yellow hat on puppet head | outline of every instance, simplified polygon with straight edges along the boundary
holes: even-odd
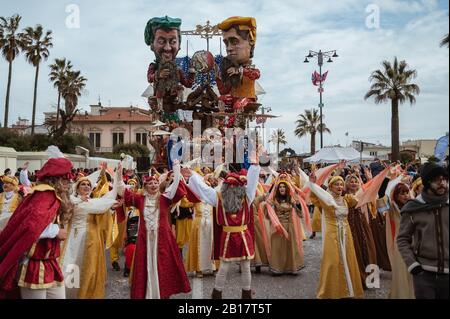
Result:
[[[223,31],[225,31],[229,30],[232,26],[236,26],[240,30],[247,30],[249,31],[250,39],[253,44],[256,42],[256,29],[257,31],[256,19],[253,17],[246,17],[234,16],[225,20],[218,24],[218,28]]]

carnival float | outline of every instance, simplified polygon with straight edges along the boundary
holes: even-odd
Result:
[[[191,135],[194,129],[193,124],[195,120],[201,121],[201,127],[211,129],[218,136],[225,136],[226,128],[240,128],[247,133],[252,120],[264,125],[267,119],[276,116],[264,114],[264,109],[258,100],[258,95],[266,93],[257,82],[261,75],[259,70],[252,63],[256,43],[257,31],[256,19],[252,17],[231,17],[215,25],[211,25],[209,21],[204,25],[197,25],[195,30],[183,31],[181,27],[182,19],[165,16],[149,19],[145,29],[145,42],[156,58],[149,64],[147,74],[148,87],[143,95],[147,100],[155,119],[150,128],[150,143],[156,152],[153,162],[153,166],[171,166],[171,156],[168,155],[177,140],[171,140],[170,135],[175,128],[185,128]],[[185,57],[177,57],[181,46],[182,36],[191,37],[200,37],[206,40],[206,50],[200,50],[189,56],[187,47]],[[226,55],[210,53],[210,40],[214,37],[220,37],[226,47]],[[202,135],[201,143],[214,141],[214,136]],[[231,144],[238,142],[234,139]]]

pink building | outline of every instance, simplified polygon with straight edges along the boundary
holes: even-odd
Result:
[[[69,132],[81,134],[88,137],[95,152],[105,153],[112,152],[114,145],[126,143],[138,143],[149,146],[148,140],[150,123],[154,121],[154,117],[149,110],[145,110],[137,107],[103,107],[100,102],[99,105],[90,105],[91,111],[92,112],[78,115],[74,118],[69,127]],[[56,113],[47,113],[46,118],[50,117],[55,121]]]

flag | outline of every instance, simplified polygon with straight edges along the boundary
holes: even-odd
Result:
[[[316,72],[318,71],[314,71],[314,73],[312,75],[312,82],[314,86],[318,86],[319,81],[320,83],[321,78],[319,73]]]
[[[258,125],[266,122],[266,118],[262,117],[257,117],[256,120],[256,124],[258,124]]]
[[[314,86],[319,86],[319,83],[324,83],[327,78],[329,71],[325,72],[322,76],[316,71],[314,71],[314,72],[311,79]]]
[[[327,72],[326,72],[322,75],[321,82],[325,82],[326,79],[329,72],[328,70]]]
[[[449,134],[438,139],[437,143],[435,147],[435,157],[441,161],[441,162],[445,160],[446,156],[446,151],[449,145]]]

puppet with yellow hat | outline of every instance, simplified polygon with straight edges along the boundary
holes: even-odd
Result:
[[[248,110],[257,100],[255,88],[255,81],[260,78],[260,71],[252,65],[252,61],[256,40],[256,19],[252,17],[242,17],[237,16],[229,18],[218,24],[218,28],[223,31],[223,40],[226,46],[227,56],[223,60],[221,66],[220,74],[216,74],[217,84],[221,95],[220,100],[221,105],[230,107],[235,111],[246,109]]]

